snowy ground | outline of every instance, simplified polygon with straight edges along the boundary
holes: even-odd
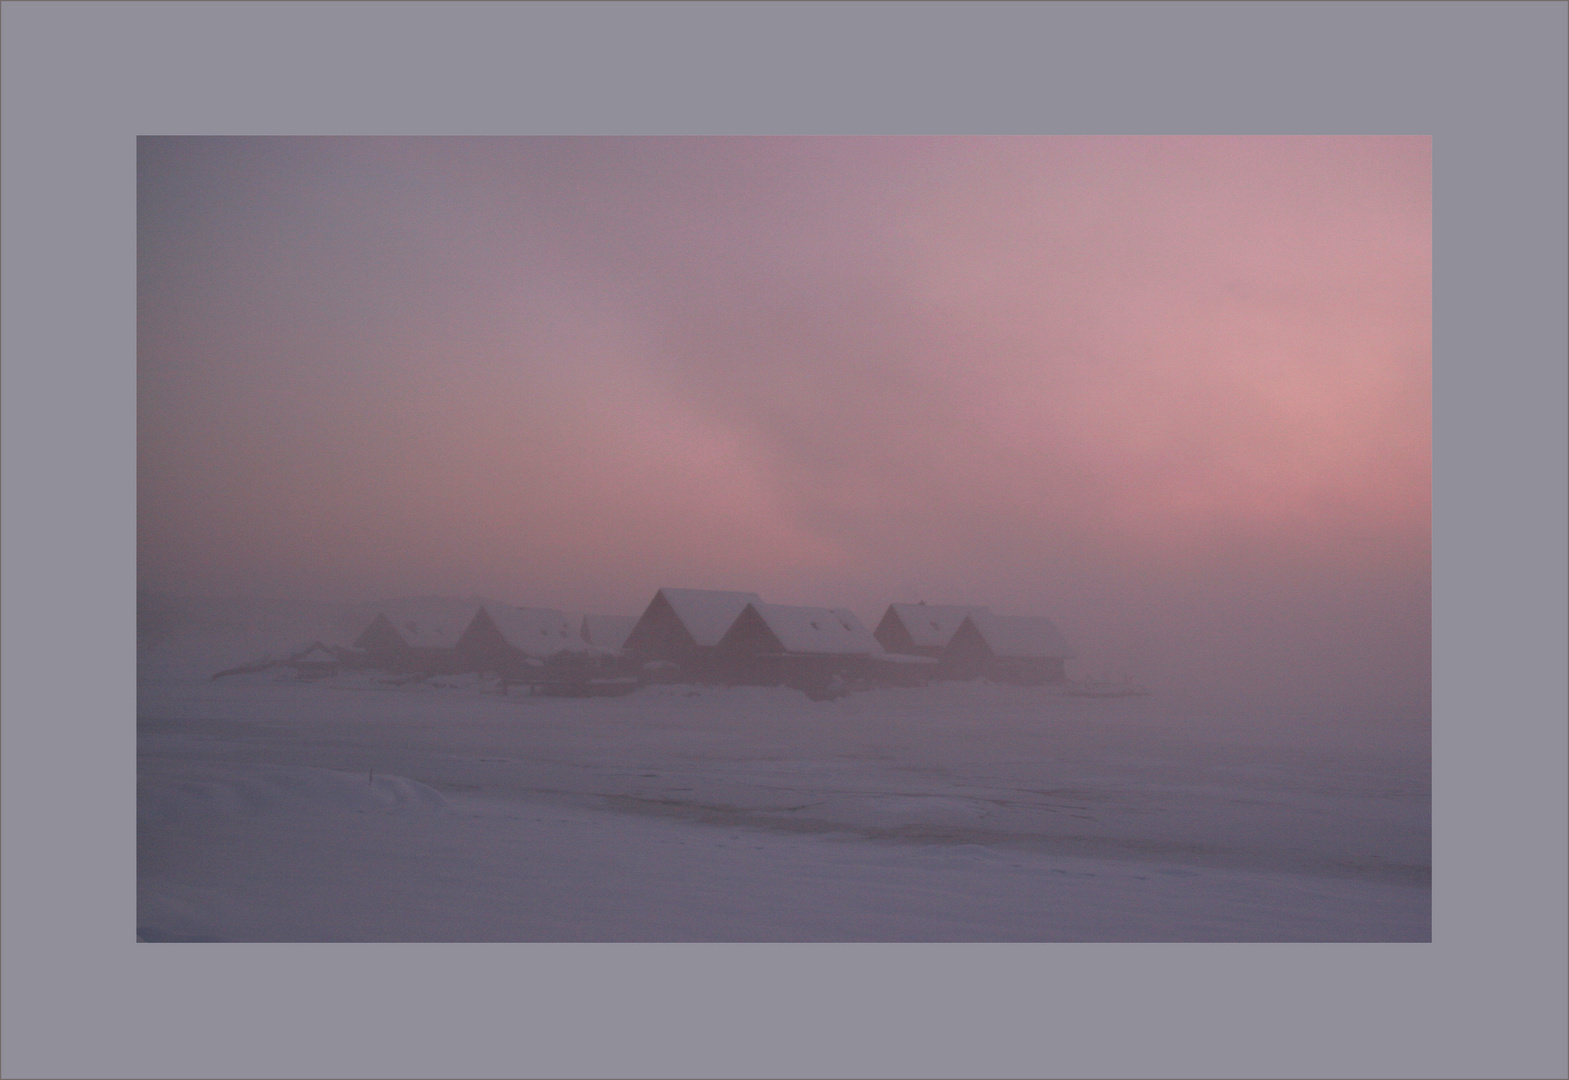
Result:
[[[144,659],[139,687],[139,936],[151,941],[1419,941],[1430,939],[1430,805],[1426,740],[1313,739],[1294,729],[1211,725],[1161,698],[1093,700],[981,683],[871,692],[819,703],[787,689],[646,688],[619,700],[534,698],[471,679],[396,685],[367,674],[303,684],[280,672],[210,681],[210,664]]]

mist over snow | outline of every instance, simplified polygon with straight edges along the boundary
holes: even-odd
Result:
[[[141,588],[164,594],[344,602],[417,595],[488,596],[539,608],[633,614],[662,586],[751,590],[775,603],[846,608],[873,622],[889,602],[959,603],[1054,619],[1090,667],[1123,671],[1169,689],[1402,723],[1428,716],[1431,194],[1429,139],[1365,138],[269,138],[146,138],[138,146],[138,521]]]
[[[1253,725],[1245,733],[1177,703],[1149,698],[1090,700],[980,681],[870,691],[818,703],[789,688],[653,685],[616,699],[573,700],[532,696],[477,674],[414,679],[359,672],[305,682],[284,668],[216,680],[170,655],[143,658],[138,700],[138,937],[153,941],[1426,941],[1431,933],[1430,765],[1424,746],[1408,741],[1308,738],[1300,728]]]
[[[1426,138],[154,138],[138,140],[138,923],[143,940],[1428,940],[1430,936],[1431,141]],[[1100,701],[982,679],[867,688],[822,701],[794,689],[653,678],[613,699],[550,698],[481,672],[283,662],[311,642],[347,647],[384,601],[549,610],[499,616],[497,640],[548,624],[565,641],[588,613],[622,636],[660,589],[726,590],[758,597],[757,635],[822,642],[824,611],[860,642],[893,603],[987,607],[995,616],[1048,618],[1069,647],[1068,678],[1133,677],[1150,696]]]

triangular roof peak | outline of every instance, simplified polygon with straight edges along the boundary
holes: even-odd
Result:
[[[758,594],[752,592],[694,589],[662,588],[658,590],[697,645],[708,647],[716,645],[748,604],[764,602]]]
[[[357,606],[370,625],[375,625],[374,615],[383,615],[399,637],[407,646],[430,648],[451,648],[455,646],[481,606],[493,603],[481,598],[459,598],[424,596],[391,599]]]
[[[854,614],[847,609],[834,609],[771,604],[752,602],[749,606],[789,653],[815,654],[871,655],[883,653],[883,648]]]
[[[506,644],[530,656],[548,656],[562,651],[582,648],[571,619],[564,613],[555,609],[529,608],[491,602],[484,605],[483,609],[490,617],[497,631]]]
[[[313,642],[310,647],[294,658],[294,663],[315,663],[338,662],[338,657],[319,641]]]
[[[983,611],[974,613],[966,620],[979,634],[994,656],[1005,658],[1045,657],[1050,658],[1071,658],[1075,656],[1061,633],[1050,619],[1042,616],[1002,616]]]
[[[989,607],[977,605],[931,605],[923,601],[912,604],[896,603],[890,605],[890,610],[904,627],[916,648],[940,648],[946,645],[966,617],[973,613],[989,613]]]

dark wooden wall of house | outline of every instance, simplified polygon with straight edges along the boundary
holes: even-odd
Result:
[[[964,679],[978,677],[987,671],[995,658],[989,646],[971,621],[967,617],[960,625],[941,654],[939,668],[939,677]]]
[[[934,650],[924,650],[916,647],[910,634],[891,604],[872,634],[887,652],[910,655],[932,654]]]
[[[498,668],[513,666],[512,662],[521,658],[519,651],[507,642],[487,610],[481,607],[457,641],[454,651],[457,660],[464,665],[478,665],[477,670],[493,665]]]
[[[380,613],[353,643],[355,648],[371,653],[379,653],[399,651],[407,648],[407,644],[384,613]]]
[[[644,660],[669,660],[677,662],[690,657],[698,646],[662,593],[658,593],[630,632],[624,646],[626,651]]]
[[[783,653],[787,651],[779,639],[754,607],[747,605],[735,622],[721,639],[717,647],[718,651],[726,655]]]
[[[984,676],[996,681],[1022,685],[1038,685],[1063,682],[1066,678],[1064,658],[1054,657],[997,657],[972,622],[966,619],[952,637],[942,656],[940,677],[965,679]]]

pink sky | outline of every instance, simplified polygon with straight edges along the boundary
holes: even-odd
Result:
[[[968,601],[1054,617],[1088,663],[1171,677],[1249,672],[1259,686],[1332,688],[1350,705],[1425,716],[1429,640],[1431,145],[1428,138],[146,139],[139,150],[139,558],[144,589],[354,599],[409,593],[489,594],[522,603],[635,614],[659,585],[746,588],[777,602],[846,604],[873,621],[890,600]]]

